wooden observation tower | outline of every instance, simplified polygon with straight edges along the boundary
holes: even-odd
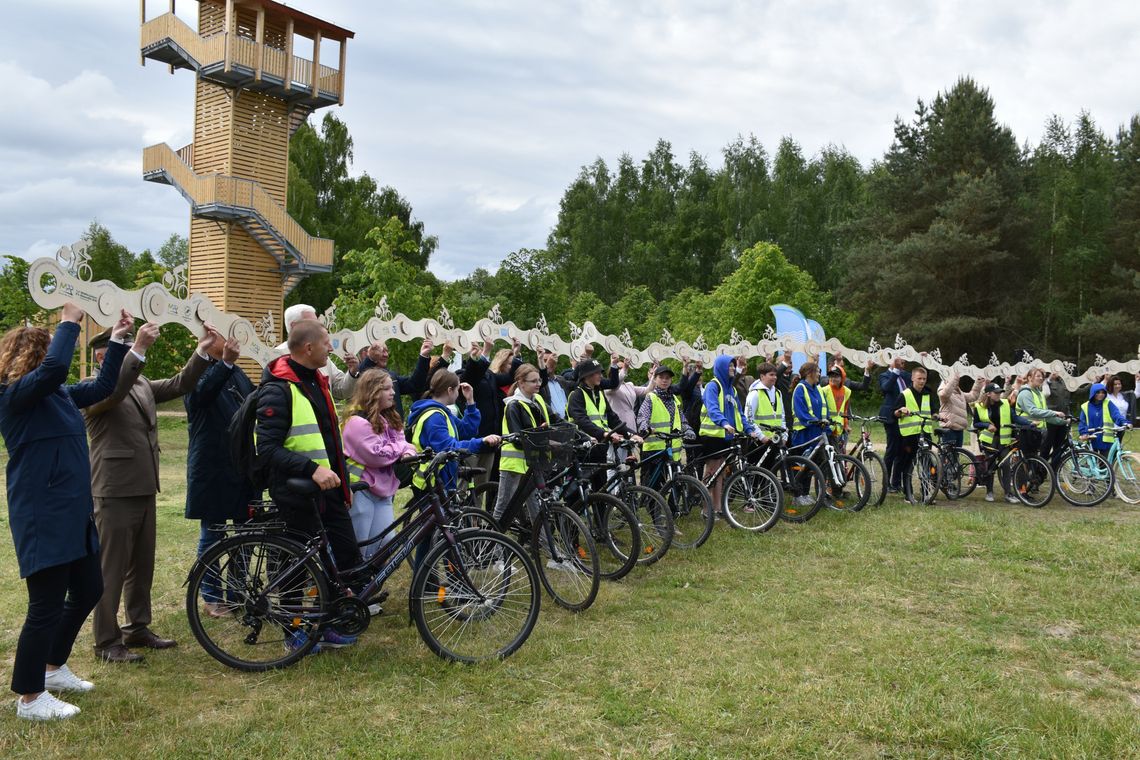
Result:
[[[143,179],[175,186],[191,205],[188,291],[205,293],[221,310],[245,316],[267,336],[265,326],[281,324],[284,295],[308,274],[332,270],[334,241],[311,236],[286,212],[289,138],[314,109],[343,103],[346,42],[354,33],[271,0],[198,0],[199,18],[197,32],[175,15],[175,0],[169,0],[169,12],[147,20],[146,0],[141,0],[141,53],[144,65],[147,58],[196,72],[193,142],[176,150],[164,143],[144,148]],[[321,62],[322,41],[339,42],[337,67]],[[275,330],[277,340],[284,340],[284,330]]]

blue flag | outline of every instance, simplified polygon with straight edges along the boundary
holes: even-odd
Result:
[[[788,338],[796,340],[805,341],[809,338],[809,328],[807,320],[799,310],[784,304],[778,304],[770,306],[776,322],[775,329],[778,338]],[[792,353],[792,371],[798,373],[801,365],[807,361],[806,355],[802,352],[797,351]]]

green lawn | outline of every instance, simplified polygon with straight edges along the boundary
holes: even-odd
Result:
[[[145,667],[111,666],[94,662],[89,629],[81,634],[71,666],[97,683],[97,691],[74,698],[84,714],[63,724],[35,725],[17,721],[11,704],[0,712],[0,757],[32,756],[215,757],[714,757],[1140,757],[1140,509],[1113,502],[1084,511],[1053,502],[1043,510],[981,502],[980,495],[955,506],[913,507],[894,500],[855,516],[825,511],[804,527],[782,524],[764,536],[743,535],[719,525],[707,545],[693,553],[671,552],[663,561],[616,584],[604,583],[595,607],[575,617],[546,602],[533,637],[504,663],[470,667],[447,665],[429,653],[407,621],[405,570],[394,576],[387,610],[352,649],[313,656],[289,671],[247,676],[218,665],[196,645],[185,622],[183,581],[193,557],[198,525],[182,518],[186,433],[181,419],[162,419],[164,490],[160,497],[155,630],[180,639],[176,650],[148,654]],[[9,541],[0,546],[0,677],[7,681],[26,598]]]

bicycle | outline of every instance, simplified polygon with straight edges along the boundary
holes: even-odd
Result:
[[[869,430],[870,423],[883,423],[884,419],[878,416],[866,417],[848,414],[846,418],[860,422],[860,438],[848,455],[858,459],[867,471],[871,479],[873,491],[876,495],[874,505],[879,507],[884,501],[889,489],[889,480],[885,463],[881,456],[874,450],[874,445]]]
[[[917,435],[904,438],[904,444],[916,447],[908,469],[903,475],[902,481],[904,496],[909,503],[929,505],[933,503],[942,484],[942,464],[943,458],[940,446],[932,441],[930,435],[921,429],[927,423],[936,419],[931,415],[912,411],[907,417],[914,417],[920,420],[920,428]]]
[[[1093,450],[1087,442],[1074,440],[1071,433],[1074,418],[1066,416],[1066,435],[1061,439],[1062,454],[1055,456],[1056,465],[1055,474],[1057,490],[1064,500],[1075,506],[1091,507],[1100,504],[1114,491],[1115,485],[1114,469],[1108,458]],[[1087,430],[1089,434],[1095,435],[1104,431],[1104,427]]]
[[[976,455],[964,447],[943,441],[931,442],[940,457],[941,466],[940,487],[948,499],[955,500],[965,498],[973,492],[978,482],[978,461]],[[955,431],[940,427],[933,431],[938,434]]]
[[[643,451],[640,466],[643,474],[655,467],[661,468],[658,479],[657,492],[662,495],[673,516],[674,528],[672,546],[682,549],[694,549],[702,546],[711,534],[715,521],[711,495],[701,480],[684,472],[683,467],[673,456],[672,442],[683,440],[683,435],[654,433],[653,437],[665,440],[667,448],[647,453]]]
[[[1021,452],[1019,443],[1016,437],[1003,453],[999,448],[995,454],[987,454],[983,449],[983,455],[977,458],[977,480],[984,480],[995,469],[1002,479],[1002,486],[1006,493],[1027,506],[1038,508],[1044,507],[1052,498],[1055,490],[1053,472],[1049,464],[1039,457],[1027,457]],[[1037,429],[1033,426],[1012,424],[1013,429],[1024,430]],[[983,431],[973,427],[972,432],[979,436]]]
[[[277,517],[277,507],[270,502],[253,502],[248,523],[217,527],[227,534],[196,560],[187,577],[187,616],[194,637],[208,654],[231,668],[255,672],[289,666],[308,654],[328,628],[349,636],[365,632],[371,619],[367,601],[379,595],[383,584],[421,542],[438,529],[445,539],[431,548],[413,575],[409,591],[409,615],[428,648],[443,659],[471,663],[508,656],[524,644],[534,628],[541,607],[537,568],[519,544],[501,533],[478,529],[454,531],[449,527],[444,490],[438,486],[425,492],[381,534],[363,544],[384,542],[371,558],[355,568],[338,569],[330,553],[328,536],[323,527],[312,537],[290,532]],[[218,618],[203,615],[199,601],[205,583],[216,587],[231,613]],[[433,475],[442,465],[467,454],[462,449],[434,454],[427,450],[410,462],[428,462],[427,473]],[[294,477],[283,485],[291,491],[311,497],[310,508],[317,510],[321,492],[313,481]],[[367,487],[367,483],[356,483],[353,490]]]
[[[551,465],[574,455],[573,445],[577,432],[573,425],[559,424],[552,426],[525,430],[503,437],[503,442],[519,444],[528,465],[527,476],[499,519],[501,526],[516,533],[520,544],[529,547],[543,586],[556,604],[570,611],[579,612],[591,606],[598,594],[601,571],[596,541],[582,518],[557,499],[546,481],[545,472]],[[524,507],[532,492],[536,496],[537,508],[533,516]]]
[[[713,485],[722,475],[726,476],[723,484],[720,507],[725,518],[732,527],[751,532],[766,532],[779,521],[783,506],[783,491],[778,480],[771,472],[750,464],[743,453],[744,441],[738,436],[728,441],[725,449],[714,454],[702,455],[695,454],[694,447],[688,447],[692,455],[687,458],[684,472],[698,479],[711,491]],[[707,477],[700,477],[704,462],[722,460],[713,473]]]
[[[672,512],[663,496],[651,488],[636,483],[635,476],[641,466],[632,454],[633,447],[637,445],[628,438],[616,445],[618,449],[630,453],[615,464],[614,471],[605,484],[603,490],[616,496],[632,509],[637,518],[637,523],[642,539],[641,551],[638,556],[638,564],[650,565],[661,559],[668,551],[674,539],[675,526]]]
[[[570,505],[569,509],[581,517],[598,548],[599,572],[601,577],[608,580],[619,580],[627,575],[636,565],[641,550],[642,542],[637,516],[629,506],[612,494],[601,491],[593,491],[592,476],[593,471],[615,467],[615,463],[586,461],[595,450],[596,442],[575,428],[575,443],[569,446],[574,455],[562,466],[545,477],[556,499]]]
[[[781,518],[794,523],[808,522],[822,507],[824,502],[824,476],[818,465],[804,457],[787,453],[787,428],[759,423],[762,428],[774,434],[770,443],[757,448],[753,463],[764,468],[776,476],[782,487],[785,505],[781,513]]]
[[[1115,428],[1116,436],[1107,456],[1108,461],[1112,464],[1115,477],[1115,489],[1118,498],[1129,504],[1135,504],[1140,503],[1140,454],[1128,451],[1123,446],[1125,434],[1131,427]]]
[[[813,439],[789,448],[789,452],[795,452],[817,464],[824,477],[824,504],[836,511],[859,512],[867,505],[872,493],[871,477],[861,463],[851,455],[839,454],[831,440],[830,430],[831,422],[813,423],[822,429],[820,434]],[[849,485],[855,493],[848,493]]]

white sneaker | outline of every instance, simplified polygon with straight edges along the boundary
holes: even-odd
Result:
[[[814,497],[807,495],[802,495],[794,498],[794,502],[795,506],[800,506],[800,507],[813,505],[816,500]]]
[[[94,689],[94,683],[77,677],[65,663],[58,670],[45,672],[45,689],[53,691],[64,691],[87,692]]]
[[[17,717],[21,719],[42,721],[71,718],[81,712],[79,707],[62,701],[45,690],[36,699],[29,703],[25,703],[21,698],[17,698]]]
[[[576,569],[572,563],[566,560],[557,561],[551,558],[546,564],[547,568],[554,570],[566,572],[572,572]]]
[[[995,500],[994,496],[992,492],[987,492],[985,496],[985,501],[988,502],[994,502]]]

